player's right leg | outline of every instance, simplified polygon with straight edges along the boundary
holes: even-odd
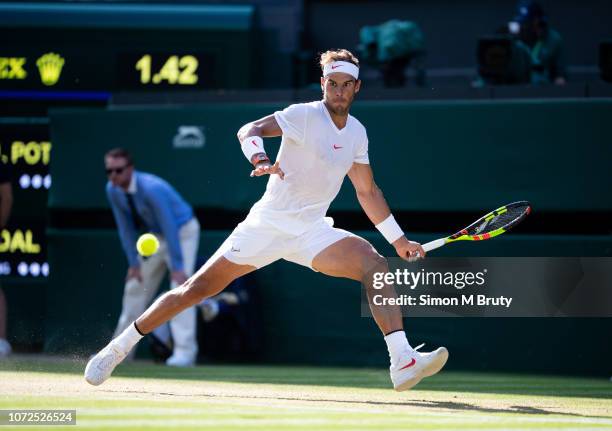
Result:
[[[220,292],[235,279],[255,270],[255,266],[233,263],[220,253],[215,253],[204,266],[179,287],[169,291],[160,297],[131,325],[90,360],[85,370],[85,380],[92,385],[98,385],[104,382],[109,377],[116,366],[125,358],[127,354],[143,336],[187,308],[195,305],[205,298],[216,295]]]
[[[311,267],[318,271],[331,276],[347,278],[362,282],[365,289],[372,314],[383,335],[389,351],[390,359],[390,375],[395,390],[402,391],[412,388],[424,378],[435,374],[442,369],[448,358],[448,351],[443,347],[427,353],[417,352],[418,348],[412,348],[408,342],[403,327],[401,312],[399,306],[377,306],[372,299],[374,295],[381,294],[385,297],[396,297],[394,285],[390,284],[380,289],[374,289],[373,284],[372,274],[389,272],[387,261],[364,239],[354,235],[346,236],[342,230],[323,226],[318,236],[322,238],[343,238],[328,246],[317,254],[312,260]]]

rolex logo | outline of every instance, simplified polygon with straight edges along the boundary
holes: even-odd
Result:
[[[47,86],[51,86],[57,83],[60,77],[65,60],[60,55],[53,53],[47,53],[38,58],[36,63],[40,74],[42,83]]]

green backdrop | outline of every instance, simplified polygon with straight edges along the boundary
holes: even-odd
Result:
[[[378,182],[394,210],[417,211],[480,211],[517,199],[530,199],[536,211],[558,211],[567,214],[611,209],[609,161],[611,154],[607,124],[612,108],[610,101],[531,101],[415,103],[405,102],[367,102],[355,104],[354,114],[368,127],[371,159]],[[283,107],[275,104],[228,104],[191,107],[142,107],[82,110],[56,110],[51,112],[51,132],[54,146],[50,208],[85,214],[84,210],[107,208],[104,192],[103,153],[113,146],[125,146],[135,154],[138,167],[168,179],[205,217],[218,209],[244,211],[263,193],[264,181],[250,179],[235,136],[239,126]],[[342,365],[385,365],[387,360],[385,346],[373,321],[360,317],[360,295],[358,283],[330,278],[282,261],[256,273],[262,296],[263,347],[261,361]],[[509,319],[447,318],[443,319],[406,319],[406,329],[414,343],[427,342],[428,346],[447,345],[452,353],[449,368],[608,374],[612,345],[603,341],[609,337],[609,319]],[[126,265],[115,230],[53,229],[49,231],[49,261],[52,269],[46,298],[45,351],[89,354],[107,342],[117,319]],[[438,255],[529,256],[609,256],[612,252],[611,235],[570,236],[522,235],[516,233],[478,244],[455,244],[440,250]],[[181,126],[200,128],[205,145],[194,148],[177,148],[172,144]],[[230,230],[203,231],[201,253],[210,254]],[[353,191],[346,184],[332,208],[359,211]],[[360,232],[384,254],[392,256],[392,252],[376,232]],[[440,237],[440,233],[412,235],[418,242]],[[277,145],[268,142],[267,146],[273,154]],[[573,347],[579,339],[581,348]]]
[[[515,200],[530,200],[536,211],[611,210],[612,201],[609,161],[612,157],[607,118],[612,118],[612,101],[566,100],[561,101],[447,102],[440,103],[372,102],[355,103],[354,115],[368,128],[371,160],[376,178],[392,207],[397,210],[440,211],[480,211]],[[219,104],[194,107],[166,107],[51,111],[51,134],[54,147],[52,170],[54,184],[49,201],[51,208],[105,208],[103,154],[110,147],[125,146],[135,154],[138,168],[156,173],[169,180],[195,207],[245,210],[261,195],[263,184],[248,177],[248,166],[239,149],[235,134],[241,125],[283,107],[275,104]],[[181,126],[199,127],[206,140],[202,148],[175,148],[172,143]],[[359,210],[354,195],[344,188],[332,209]],[[274,154],[277,146],[269,141],[265,146]]]

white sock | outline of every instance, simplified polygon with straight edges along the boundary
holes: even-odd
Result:
[[[405,332],[403,330],[399,330],[392,333],[384,337],[386,343],[388,348],[391,363],[392,367],[395,363],[396,365],[400,358],[403,353],[412,349],[408,342]]]
[[[136,328],[134,323],[131,323],[122,333],[113,340],[118,346],[126,352],[129,352],[143,337]]]

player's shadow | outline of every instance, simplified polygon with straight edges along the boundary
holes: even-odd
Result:
[[[550,415],[599,419],[609,419],[609,417],[546,410],[529,406],[523,406],[517,405],[506,408],[495,408],[476,405],[463,402],[445,401],[423,400],[397,401],[351,400],[335,399],[328,399],[301,397],[268,396],[262,395],[242,395],[225,394],[221,395],[212,393],[182,393],[147,391],[148,390],[135,390],[131,391],[123,390],[106,390],[105,392],[127,394],[125,393],[142,394],[171,397],[220,398],[232,398],[266,400],[281,401],[292,401],[309,402],[315,404],[321,403],[330,404],[365,405],[411,407],[454,410],[465,412],[519,414],[542,415]]]
[[[321,385],[337,387],[351,387],[363,389],[390,389],[389,375],[387,370],[322,367],[247,365],[215,365],[184,369],[156,366],[135,363],[116,369],[115,376],[144,378],[153,377],[163,379],[196,380],[256,384],[302,385]],[[419,383],[418,390],[442,392],[461,392],[485,394],[496,394],[591,398],[596,399],[612,399],[612,387],[607,382],[598,379],[584,380],[580,378],[531,375],[518,375],[494,373],[476,373],[448,372]]]
[[[368,369],[267,365],[213,365],[182,369],[152,364],[148,362],[137,361],[120,365],[113,373],[113,377],[145,378],[217,382],[228,382],[257,385],[264,384],[273,384],[304,387],[306,393],[309,385],[366,389],[390,389],[388,371],[380,369]],[[530,375],[518,375],[494,373],[474,373],[446,372],[420,383],[416,391],[454,392],[487,394],[568,397],[598,399],[612,399],[612,386],[608,380]],[[0,362],[0,370],[13,371],[36,371],[48,373],[82,375],[87,359],[52,356],[28,355],[15,355]],[[515,412],[525,412],[538,413],[537,409],[526,406],[514,406]],[[451,402],[447,408],[470,409],[470,404]]]

